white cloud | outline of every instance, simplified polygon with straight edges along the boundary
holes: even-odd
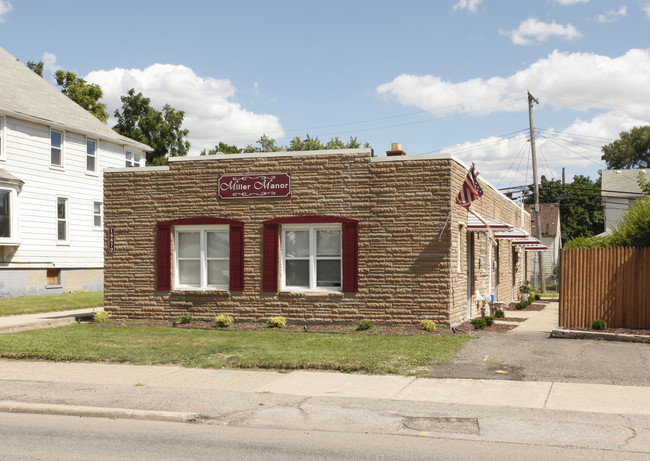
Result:
[[[440,117],[462,114],[476,115],[527,110],[526,91],[530,90],[541,102],[536,111],[548,107],[559,110],[594,111],[602,112],[590,120],[578,118],[567,128],[557,131],[567,142],[539,138],[538,143],[556,174],[564,166],[598,169],[597,163],[602,164],[600,146],[618,138],[619,133],[639,125],[650,124],[647,108],[650,104],[650,87],[647,83],[647,77],[650,73],[650,50],[632,49],[622,56],[614,58],[587,53],[565,53],[556,51],[525,68],[507,77],[476,78],[456,83],[430,75],[420,76],[403,74],[377,88],[380,97],[431,112]],[[496,183],[526,142],[526,135],[510,139],[493,138],[460,145],[444,150],[454,153],[465,161],[480,161],[489,172],[488,179]],[[587,149],[579,146],[591,139],[592,147]]]
[[[478,8],[478,7],[482,2],[482,0],[460,0],[453,6],[452,11],[455,11],[461,9],[465,9],[475,14]]]
[[[604,14],[600,14],[597,18],[597,23],[606,23],[617,22],[618,18],[627,15],[627,6],[621,6],[618,11],[610,10],[606,11]]]
[[[60,65],[56,64],[57,57],[53,54],[45,51],[41,59],[44,65],[44,70],[53,73],[60,69]]]
[[[554,21],[550,23],[541,22],[535,18],[529,18],[521,23],[518,28],[511,31],[499,30],[500,35],[509,36],[514,44],[519,45],[528,45],[537,42],[542,42],[547,40],[552,37],[557,37],[569,40],[577,39],[583,36],[572,24],[564,25],[558,24]]]
[[[558,3],[565,6],[567,5],[571,5],[581,3],[586,3],[590,1],[588,0],[554,0]]]
[[[646,17],[646,18],[650,19],[650,4],[644,4],[646,5],[642,6],[642,11],[645,13]]]
[[[6,22],[6,17],[5,17],[13,8],[11,4],[8,0],[0,0],[0,23]]]
[[[160,110],[164,104],[169,104],[176,109],[185,111],[184,127],[190,130],[191,154],[197,154],[203,149],[211,148],[220,141],[241,146],[254,143],[264,132],[275,139],[285,135],[277,116],[266,114],[258,114],[246,110],[234,100],[236,89],[228,79],[205,78],[196,75],[194,71],[186,66],[166,64],[155,64],[143,69],[127,69],[117,68],[106,71],[93,71],[84,78],[89,82],[99,84],[104,92],[104,100],[111,114],[117,109],[121,108],[120,96],[124,95],[132,88],[151,99],[152,106]]]

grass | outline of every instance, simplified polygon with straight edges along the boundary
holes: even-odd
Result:
[[[56,295],[24,297],[5,299],[0,299],[0,316],[30,314],[89,308],[101,307],[104,303],[103,298],[103,292],[75,292]]]
[[[282,332],[278,331],[253,332],[249,331],[220,331],[177,329],[169,327],[117,326],[97,326],[74,324],[64,327],[0,335],[0,357],[14,359],[31,359],[61,361],[111,362],[145,365],[175,365],[198,368],[248,368],[289,370],[299,369],[329,370],[370,374],[394,374],[410,376],[422,374],[434,363],[451,362],[468,340],[468,336],[448,334],[412,336]]]

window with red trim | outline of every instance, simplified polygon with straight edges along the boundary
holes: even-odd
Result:
[[[243,222],[222,218],[200,217],[161,222],[157,226],[158,259],[157,264],[157,290],[171,290],[173,278],[173,289],[197,289],[201,290],[218,289],[229,289],[233,291],[244,290]]]
[[[288,290],[328,290],[354,292],[358,291],[358,222],[350,219],[330,216],[305,216],[274,219],[264,223],[264,262],[263,287],[264,291],[278,291],[278,287]]]

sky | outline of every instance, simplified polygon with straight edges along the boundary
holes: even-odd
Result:
[[[185,112],[184,127],[188,129],[192,155],[223,142],[243,147],[256,142],[263,133],[285,146],[295,137],[316,136],[324,143],[335,137],[347,142],[351,136],[373,148],[380,157],[397,141],[409,155],[451,153],[467,164],[475,163],[481,177],[502,190],[533,182],[529,134],[528,91],[540,102],[533,104],[538,176],[554,179],[584,175],[596,179],[603,168],[601,147],[617,139],[621,132],[650,122],[650,0],[352,0],[317,2],[300,0],[176,1],[0,0],[0,45],[22,62],[44,61],[46,79],[54,84],[52,73],[62,68],[101,86],[110,115],[121,106],[120,97],[132,88],[149,98],[159,111],[166,104]]]

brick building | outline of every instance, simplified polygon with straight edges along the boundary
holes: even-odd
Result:
[[[515,298],[525,270],[523,247],[515,245],[506,232],[493,249],[481,224],[469,220],[467,211],[454,203],[468,169],[451,155],[434,155],[374,157],[371,148],[332,151],[244,154],[172,158],[168,167],[108,169],[105,173],[105,308],[116,317],[173,319],[185,314],[208,320],[223,312],[237,320],[262,320],[279,314],[292,322],[356,322],[362,319],[388,323],[414,323],[426,318],[451,327],[477,315],[475,292],[490,293],[503,302]],[[472,204],[473,209],[509,228],[530,228],[530,215],[482,180],[484,196]]]

